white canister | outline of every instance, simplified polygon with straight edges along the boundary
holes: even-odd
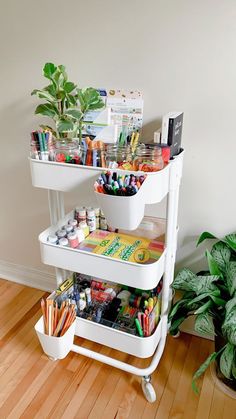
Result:
[[[90,233],[96,230],[96,221],[95,212],[93,208],[87,208],[87,225],[88,223]]]
[[[83,231],[85,236],[85,239],[89,234],[89,227],[86,222],[87,221],[83,221],[79,223],[79,229],[80,227]]]
[[[75,232],[77,235],[77,237],[80,244],[85,238],[85,235],[83,229],[79,227],[75,230]]]

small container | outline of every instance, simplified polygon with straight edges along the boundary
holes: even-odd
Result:
[[[105,216],[103,212],[102,211],[101,209],[100,214],[100,228],[101,230],[105,230],[105,232],[108,228],[107,221]]]
[[[74,231],[73,233],[68,234],[68,239],[70,247],[75,248],[79,245],[79,243],[77,235]]]
[[[81,298],[78,302],[78,306],[77,304],[79,310],[82,311],[86,308],[86,301],[82,299]]]
[[[58,244],[58,239],[57,235],[51,234],[53,235],[49,235],[48,238],[49,243],[54,244],[56,244],[54,245]]]
[[[55,141],[54,160],[57,162],[75,164],[82,164],[82,158],[81,160],[82,152],[81,147],[76,140],[66,139],[67,138]]]
[[[60,231],[59,229],[56,233],[56,234],[58,238],[58,239],[65,238],[67,234],[66,230],[62,229]]]
[[[87,302],[89,305],[91,302],[91,288],[86,288],[85,291]]]
[[[75,210],[75,217],[78,223],[78,224],[82,221],[86,221],[86,208],[84,207],[76,207]]]
[[[95,215],[96,219],[96,229],[99,229],[100,227],[100,208],[94,208]]]
[[[68,221],[68,225],[72,226],[73,228],[77,227],[78,222],[77,221],[76,219],[71,219]]]
[[[133,163],[134,163],[134,169],[138,171],[149,172],[155,172],[163,169],[164,165],[164,161],[162,156],[162,152],[161,148],[156,145],[141,144],[137,149],[136,154],[136,156]]]
[[[69,225],[67,225],[66,228],[66,233],[69,234],[73,232],[73,226]]]
[[[106,151],[106,167],[111,168],[109,169],[114,169],[118,168],[126,170],[132,170],[133,168],[131,147],[129,146],[122,146],[111,144],[113,145],[108,145]]]
[[[77,228],[76,228],[75,232],[77,235],[77,237],[80,244],[85,238],[85,235],[83,230],[81,230],[83,229],[79,227]]]
[[[69,244],[69,242],[67,238],[63,237],[59,239],[59,245],[62,246],[68,246]]]
[[[95,212],[93,208],[87,208],[87,225],[88,223],[90,233],[96,230],[96,221]]]
[[[79,226],[82,230],[84,234],[85,238],[89,235],[89,227],[86,222],[87,221],[81,221],[79,224]]]

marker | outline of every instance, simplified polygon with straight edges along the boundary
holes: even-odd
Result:
[[[143,335],[143,331],[140,324],[139,320],[136,318],[135,320],[135,324],[140,337],[141,337],[145,336]]]

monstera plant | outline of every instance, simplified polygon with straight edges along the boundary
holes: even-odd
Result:
[[[212,239],[217,240],[212,247],[210,251],[206,250],[206,256],[208,264],[208,271],[204,271],[196,274],[187,268],[182,269],[173,281],[172,287],[183,292],[182,296],[173,306],[169,314],[170,326],[170,334],[176,335],[182,322],[189,316],[195,316],[195,330],[202,334],[215,334],[215,350],[200,367],[194,375],[192,385],[194,390],[197,391],[196,381],[205,371],[212,361],[216,361],[216,369],[218,377],[230,387],[236,390],[236,233],[230,234],[222,239],[218,239],[210,233],[204,232],[200,237],[197,244],[198,245],[206,239]]]
[[[104,104],[98,91],[91,87],[84,89],[78,88],[76,84],[68,80],[65,65],[56,65],[52,63],[46,63],[43,68],[43,76],[50,82],[47,86],[41,89],[36,89],[32,91],[31,95],[35,95],[40,99],[44,100],[44,103],[39,104],[36,108],[35,113],[44,116],[51,118],[55,124],[55,128],[43,125],[43,127],[51,130],[56,138],[67,137],[71,138],[79,136],[80,140],[82,139],[82,130],[84,117],[87,112],[100,109],[104,107]]]

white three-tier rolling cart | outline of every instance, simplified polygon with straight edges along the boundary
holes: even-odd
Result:
[[[51,231],[51,227],[39,235],[42,262],[56,267],[57,286],[65,279],[65,270],[83,273],[102,279],[145,290],[151,289],[157,286],[162,277],[163,283],[160,321],[154,333],[148,337],[141,337],[118,330],[78,317],[73,326],[60,338],[53,337],[44,335],[42,318],[38,321],[35,328],[45,353],[52,359],[60,359],[65,357],[70,350],[138,376],[142,377],[141,385],[146,399],[153,403],[156,399],[155,391],[151,383],[151,375],[157,367],[164,349],[168,330],[168,311],[171,298],[170,285],[173,281],[175,258],[177,242],[177,223],[179,188],[182,173],[183,157],[183,151],[177,156],[162,170],[154,173],[148,173],[143,185],[134,197],[123,198],[124,208],[120,197],[110,197],[113,201],[106,202],[106,194],[101,199],[105,202],[99,202],[107,218],[112,222],[112,214],[125,212],[128,225],[113,225],[120,228],[134,229],[134,224],[140,222],[144,214],[146,204],[152,204],[160,202],[167,196],[167,201],[165,227],[165,248],[160,258],[152,264],[146,265],[118,260],[76,249],[63,247],[49,243],[47,238]],[[70,218],[72,213],[65,216],[64,207],[63,193],[76,188],[89,187],[92,193],[95,181],[104,169],[99,168],[30,159],[32,180],[33,186],[48,189],[48,196],[51,224],[55,230]],[[74,335],[82,337],[141,358],[153,357],[148,368],[140,368],[83,347],[73,344]],[[124,218],[120,217],[120,224]]]

